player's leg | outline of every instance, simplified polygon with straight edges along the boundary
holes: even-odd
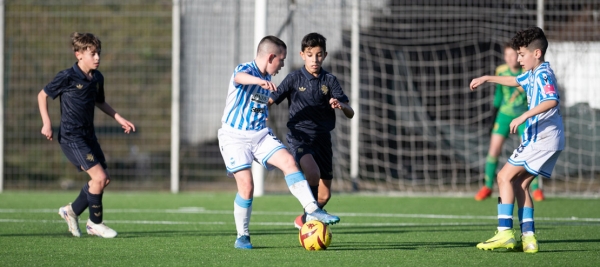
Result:
[[[308,214],[307,219],[312,218],[316,219],[326,224],[334,224],[340,221],[339,217],[328,214],[319,208],[304,175],[299,169],[293,157],[288,151],[277,146],[277,144],[281,145],[280,141],[271,134],[264,138],[258,147],[258,151],[254,154],[256,158],[266,166],[268,165],[272,165],[278,168],[284,173],[286,182],[290,191],[299,201],[307,214]],[[266,152],[270,147],[270,152]]]
[[[320,204],[321,202],[323,208],[328,202],[331,198],[331,193],[332,179],[320,179],[319,192],[318,200]]]
[[[105,166],[105,161],[104,156],[97,141],[83,140],[84,139],[69,143],[61,143],[60,145],[62,150],[67,158],[75,167],[79,172],[87,170],[97,165],[100,166]],[[67,223],[69,227],[69,231],[75,236],[80,237],[79,223],[78,221],[79,217],[89,205],[90,185],[92,184],[90,180],[82,188],[77,198],[71,203],[59,209],[59,214]]]
[[[234,247],[240,249],[252,249],[252,245],[250,239],[249,226],[252,210],[253,194],[254,186],[252,176],[251,169],[243,169],[233,174],[236,181],[238,192],[234,201],[234,218],[237,232],[237,236]]]
[[[312,192],[314,197],[317,201],[320,208],[322,208],[321,202],[318,201],[319,190],[320,180],[320,172],[319,167],[315,161],[313,155],[309,154],[304,154],[300,159],[299,164],[301,169],[304,174]]]
[[[528,173],[513,181],[513,186],[518,205],[518,214],[521,232],[521,244],[519,245],[519,249],[529,253],[536,253],[538,250],[538,244],[534,235],[535,233],[535,228],[533,216],[534,210],[533,202],[529,190],[530,184],[535,177],[536,176]]]
[[[254,158],[252,152],[249,148],[252,143],[253,135],[231,129],[224,129],[222,128],[218,130],[218,140],[222,157],[226,166],[228,176],[230,173],[235,180],[238,189],[234,201],[234,219],[236,227],[237,236],[234,245],[235,248],[244,249],[251,249],[252,245],[250,241],[249,226],[252,210],[253,194],[254,186],[251,171],[251,165]]]
[[[496,235],[484,242],[478,244],[476,248],[487,250],[491,250],[499,248],[505,248],[510,249],[514,248],[517,242],[514,236],[513,221],[513,216],[515,193],[512,184],[513,180],[526,174],[527,172],[523,166],[516,166],[507,162],[498,174],[497,178],[500,195],[498,199],[498,226]]]
[[[543,201],[545,198],[541,187],[542,179],[544,179],[540,176],[536,176],[531,183],[529,188],[532,193],[533,199],[536,201]],[[522,123],[517,129],[519,136],[523,136],[524,131],[526,127],[526,123]]]
[[[551,177],[552,172],[555,165],[560,154],[560,151],[535,150],[532,146],[517,149],[513,155],[509,158],[509,162],[513,164],[521,164],[526,168],[529,173],[522,175],[520,180],[514,180],[515,192],[523,192],[519,195],[518,193],[516,196],[519,202],[519,206],[524,209],[519,210],[519,216],[522,223],[521,227],[522,235],[522,248],[525,253],[534,253],[538,252],[538,243],[535,236],[534,217],[534,211],[533,204],[528,188],[534,176],[540,176]],[[517,155],[521,158],[520,161],[516,161]]]
[[[331,187],[333,176],[333,153],[332,149],[331,136],[328,134],[319,136],[319,138],[315,140],[313,147],[313,156],[318,167],[319,171],[319,187],[318,194],[316,197],[320,207],[323,208],[329,201],[331,197]]]
[[[310,190],[314,197],[317,201],[317,205],[321,208],[323,207],[318,200],[319,190],[319,172],[320,174],[319,168],[314,159],[312,155],[308,153],[304,148],[300,148],[301,152],[297,151],[299,149],[291,150],[296,152],[296,156],[297,155],[301,156],[299,163],[301,169],[305,176],[310,188]],[[294,228],[300,229],[306,221],[306,212],[302,212],[302,214],[297,216],[294,221]]]
[[[88,198],[89,207],[88,208],[90,214],[86,226],[87,232],[89,235],[93,235],[105,238],[112,238],[116,236],[117,232],[105,225],[103,221],[103,192],[110,182],[110,178],[108,173],[105,169],[104,164],[97,164],[86,171],[90,176],[91,179],[89,183]]]

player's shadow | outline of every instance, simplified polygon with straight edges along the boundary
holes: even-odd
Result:
[[[395,242],[392,241],[388,242],[336,242],[334,246],[332,246],[327,250],[400,250],[414,250],[425,249],[448,248],[471,247],[475,247],[476,243],[468,242]]]
[[[430,233],[435,232],[440,232],[444,233],[449,232],[458,232],[481,231],[482,229],[475,228],[471,227],[459,226],[444,226],[443,229],[438,225],[402,226],[397,226],[393,225],[387,226],[371,226],[367,227],[345,226],[335,226],[331,228],[332,232],[336,234],[380,234],[385,233],[396,234],[410,232],[426,232]],[[438,228],[436,229],[430,229],[432,228]]]
[[[47,237],[71,237],[73,236],[69,233],[64,233],[60,232],[62,233],[18,233],[4,234],[0,234],[0,237]]]

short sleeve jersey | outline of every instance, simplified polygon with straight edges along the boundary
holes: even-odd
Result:
[[[505,86],[497,83],[495,95],[494,105],[500,112],[513,117],[517,117],[526,112],[528,108],[526,95],[524,92],[522,93],[515,87]],[[512,72],[509,66],[504,64],[497,67],[495,73],[496,76],[511,76],[515,77],[523,73],[520,68],[518,72]]]
[[[549,110],[540,114],[533,116],[526,121],[526,128],[523,134],[522,138],[524,146],[531,145],[536,149],[541,150],[563,150],[565,145],[564,134],[564,128],[560,113],[559,104]],[[523,87],[527,95],[529,110],[534,108],[544,101],[553,100],[559,101],[560,100],[556,78],[548,62],[544,62],[534,70],[528,71],[516,77],[517,82]]]
[[[278,87],[276,92],[271,92],[271,99],[277,104],[281,103],[284,99],[288,98],[289,108],[289,119],[287,126],[292,132],[297,131],[312,135],[329,132],[335,128],[336,117],[335,110],[331,108],[329,102],[331,98],[335,98],[340,102],[349,102],[348,98],[344,93],[336,77],[323,69],[319,73],[318,77],[313,76],[303,66],[301,69],[288,74]]]
[[[237,84],[234,79],[236,75],[241,72],[269,81],[272,79],[270,74],[263,76],[254,61],[238,65],[235,69],[229,83],[229,87],[227,95],[226,104],[222,118],[222,123],[232,128],[240,130],[248,130],[259,131],[266,127],[266,119],[268,116],[268,110],[269,90],[265,89],[258,85],[247,85]]]
[[[104,103],[105,99],[104,88],[104,76],[97,70],[93,70],[92,74],[93,78],[89,81],[75,62],[73,67],[59,72],[51,82],[44,87],[44,92],[53,99],[60,97],[61,115],[60,128],[58,137],[59,143],[68,143],[83,139],[95,139],[94,122],[95,103]]]

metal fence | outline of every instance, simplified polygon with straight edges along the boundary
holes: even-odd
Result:
[[[548,58],[556,72],[562,89],[562,107],[569,143],[555,170],[556,178],[544,183],[548,193],[596,194],[600,193],[598,152],[600,148],[598,106],[598,78],[589,71],[600,64],[599,2],[593,0],[561,1],[556,0],[498,1],[437,0],[427,1],[360,1],[360,99],[350,99],[352,106],[360,110],[360,126],[359,189],[376,191],[469,192],[480,187],[493,115],[491,111],[492,90],[469,93],[468,82],[478,75],[491,74],[502,58],[500,45],[520,29],[542,23],[550,42]],[[36,95],[59,71],[71,67],[75,60],[69,46],[69,34],[74,31],[95,33],[103,42],[101,71],[106,78],[107,101],[122,115],[137,125],[138,133],[125,135],[114,121],[100,112],[96,116],[97,134],[106,156],[113,181],[111,189],[169,189],[171,136],[172,0],[105,0],[83,3],[79,1],[7,0],[4,4],[5,33],[4,38],[4,189],[37,189],[78,188],[88,177],[74,168],[62,154],[56,141],[49,142],[40,135],[41,124]],[[224,105],[228,81],[236,64],[254,59],[255,44],[254,35],[255,1],[235,0],[180,0],[181,72],[179,179],[181,190],[232,189],[236,183],[226,177],[216,138]],[[269,0],[267,10],[267,34],[278,35],[288,44],[288,57],[284,71],[273,80],[277,83],[289,72],[303,66],[299,54],[301,37],[310,32],[319,32],[326,36],[329,55],[323,66],[338,77],[346,94],[350,96],[350,49],[351,1]],[[340,115],[334,134],[334,190],[349,191],[356,189],[350,177],[350,121]],[[286,134],[287,106],[283,104],[272,108],[268,122],[280,138]],[[281,172],[274,171],[266,174],[265,191],[286,191]],[[58,127],[60,113],[58,99],[49,104],[53,127]],[[519,141],[512,137],[506,145],[501,163]]]

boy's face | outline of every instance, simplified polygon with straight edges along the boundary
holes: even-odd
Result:
[[[281,53],[279,54],[270,54],[268,62],[269,63],[266,70],[267,73],[273,76],[275,76],[284,65],[284,61],[286,57],[287,53],[287,49],[281,49]]]
[[[518,60],[523,69],[527,71],[532,70],[541,64],[540,60],[541,56],[541,51],[540,49],[536,49],[532,51],[530,50],[526,47],[520,47],[518,51],[517,50],[518,57],[517,61]]]
[[[504,51],[504,60],[509,67],[520,69],[521,67],[519,61],[517,61],[518,56],[516,51],[513,49],[509,47],[506,47]]]
[[[316,47],[308,47],[301,51],[300,54],[304,62],[305,69],[310,73],[317,76],[321,69],[322,64],[328,53],[322,49],[322,48],[318,46]]]
[[[93,47],[88,47],[87,49],[82,52],[76,52],[75,54],[78,60],[78,65],[79,63],[80,67],[88,70],[94,70],[98,69],[100,62],[100,51]]]

